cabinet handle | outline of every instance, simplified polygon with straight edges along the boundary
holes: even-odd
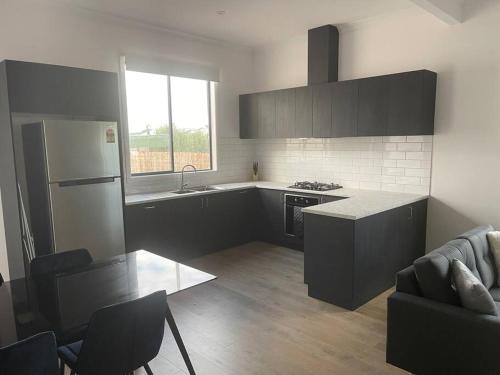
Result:
[[[204,200],[206,200],[202,197],[201,199],[200,197],[201,203],[201,207],[203,210],[204,206]]]
[[[144,210],[149,210],[154,209],[157,207],[155,206],[146,206],[142,208],[146,209]]]
[[[208,197],[204,198],[206,199],[206,206],[204,207],[208,208],[209,206],[209,198]]]
[[[281,193],[280,196],[280,202],[283,203],[284,203],[284,193]]]
[[[250,191],[248,190],[242,190],[244,191],[239,191],[239,194],[246,194]]]
[[[411,206],[409,207],[410,211],[410,215],[409,219],[412,219],[413,217],[413,207]]]

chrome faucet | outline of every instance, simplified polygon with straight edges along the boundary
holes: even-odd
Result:
[[[197,171],[196,167],[190,164],[188,164],[183,166],[181,173],[181,181],[180,190],[183,191],[185,187],[187,187],[188,184],[186,183],[185,185],[184,180],[184,172],[187,167],[191,167],[193,170],[195,174]]]

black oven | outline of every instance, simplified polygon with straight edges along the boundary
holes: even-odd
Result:
[[[298,239],[302,240],[304,235],[304,217],[302,212],[302,208],[320,204],[320,197],[309,196],[305,195],[285,194],[284,205],[284,220],[285,234],[290,237],[295,237]]]

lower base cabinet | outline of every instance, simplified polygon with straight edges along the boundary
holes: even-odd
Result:
[[[304,278],[307,284],[309,296],[352,310],[357,308],[387,289],[394,285],[396,272],[414,263],[412,261],[425,254],[427,199],[418,202],[356,220],[351,220],[311,214],[305,214]]]
[[[126,234],[126,243],[127,251],[134,251],[140,249],[144,249],[174,260],[182,261],[198,257],[219,250],[244,243],[255,239],[256,227],[256,189],[242,190],[184,197],[152,203],[127,206],[125,212]]]

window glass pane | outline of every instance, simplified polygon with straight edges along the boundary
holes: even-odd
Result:
[[[131,71],[126,71],[126,85],[130,158],[131,174],[172,171],[168,102],[168,76]]]
[[[198,170],[211,169],[210,150],[209,113],[208,90],[208,82],[203,80],[175,77],[171,77],[171,95],[174,157],[174,171],[180,171],[185,164],[193,164]]]

